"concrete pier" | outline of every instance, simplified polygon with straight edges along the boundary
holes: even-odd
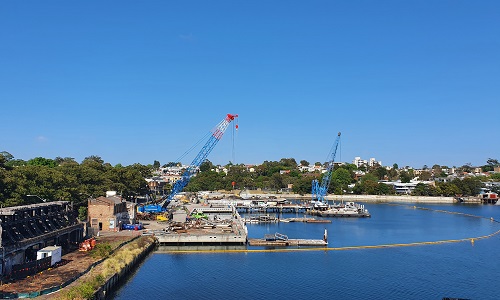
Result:
[[[189,230],[189,231],[178,233],[164,233],[156,235],[155,236],[160,244],[161,245],[242,245],[246,244],[247,240],[247,235],[246,231],[241,232],[237,233],[229,232],[231,233],[216,232],[200,231]]]

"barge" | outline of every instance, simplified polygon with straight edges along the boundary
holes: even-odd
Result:
[[[172,217],[170,221],[165,224],[167,228],[152,233],[157,239],[160,245],[173,245],[177,246],[196,245],[246,245],[247,241],[248,233],[244,220],[232,206],[210,207],[195,205],[189,205],[172,213]]]
[[[313,223],[332,223],[332,221],[330,220],[321,219],[317,219],[304,217],[302,218],[292,218],[282,219],[279,221],[288,223],[289,222],[296,222]]]
[[[273,234],[266,234],[263,239],[248,239],[248,246],[263,246],[274,247],[305,246],[319,246],[323,247],[328,245],[327,238],[327,231],[325,228],[325,232],[322,240],[315,239],[289,239],[286,235],[278,233]]]
[[[353,202],[347,202],[344,204],[335,204],[323,209],[315,210],[311,210],[309,214],[325,217],[371,217],[371,216],[368,210],[364,208],[364,205],[356,204]]]

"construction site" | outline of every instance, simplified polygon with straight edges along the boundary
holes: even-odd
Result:
[[[37,264],[37,252],[49,246],[60,246],[63,253],[67,253],[77,248],[84,236],[84,224],[78,222],[70,203],[66,201],[56,201],[52,202],[5,208],[0,209],[1,253],[1,271],[2,281],[13,279],[22,278],[34,273],[40,268]]]

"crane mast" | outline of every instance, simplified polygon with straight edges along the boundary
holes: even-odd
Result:
[[[225,118],[212,129],[212,133],[208,140],[189,166],[183,173],[181,178],[175,182],[170,194],[159,204],[151,204],[138,207],[138,212],[160,213],[166,211],[166,208],[175,195],[182,191],[189,182],[200,166],[206,159],[215,146],[222,137],[229,125],[239,115],[227,114]]]
[[[209,139],[185,171],[180,179],[176,181],[169,195],[161,204],[162,207],[166,206],[173,199],[175,195],[182,191],[183,189],[189,182],[192,177],[197,171],[200,166],[206,159],[212,150],[221,138],[231,122],[239,115],[226,114],[228,115],[212,130],[212,134]]]
[[[312,200],[321,202],[325,204],[328,202],[325,199],[331,179],[332,174],[334,166],[334,162],[338,146],[340,139],[341,133],[339,132],[333,146],[332,147],[328,156],[329,160],[327,163],[327,169],[322,179],[320,184],[318,180],[314,179],[312,182]]]

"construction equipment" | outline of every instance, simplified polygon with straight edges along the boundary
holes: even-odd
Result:
[[[173,199],[175,195],[182,191],[184,187],[188,184],[190,180],[196,173],[201,164],[205,161],[207,157],[218,142],[222,137],[229,125],[238,115],[227,114],[225,118],[213,129],[210,137],[206,143],[189,166],[184,172],[181,178],[175,182],[170,194],[166,198],[162,199],[162,202],[158,204],[154,204],[144,205],[138,208],[138,212],[147,212],[160,213],[165,212],[168,205]]]
[[[169,220],[168,217],[167,213],[161,213],[163,214],[158,214],[156,217],[156,221],[161,222],[165,222]]]
[[[338,146],[340,139],[341,133],[339,132],[337,137],[332,147],[328,156],[329,160],[327,163],[327,169],[323,176],[321,182],[321,186],[318,180],[314,179],[312,182],[312,200],[319,202],[323,204],[327,204],[325,197],[327,193],[331,178],[334,167],[334,162]]]
[[[79,247],[79,251],[89,251],[93,249],[96,245],[96,240],[93,238],[89,238],[91,239],[87,239],[80,243]]]

